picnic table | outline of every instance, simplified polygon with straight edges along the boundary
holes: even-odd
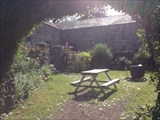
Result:
[[[100,89],[100,90],[104,95],[105,97],[105,89],[109,87],[111,85],[113,85],[117,90],[117,85],[116,87],[115,83],[119,82],[120,79],[111,79],[111,78],[108,73],[109,71],[109,69],[91,69],[93,70],[83,71],[81,73],[82,77],[81,79],[70,83],[70,85],[75,86],[73,87],[77,87],[76,88],[73,93],[74,93],[75,97],[77,97],[77,93],[78,93],[85,90],[85,89],[90,88],[94,90],[96,88]],[[98,73],[99,74],[101,73],[105,73],[105,74],[107,78],[106,80],[97,80]],[[83,84],[87,82],[90,84]],[[81,88],[83,89],[80,89]]]

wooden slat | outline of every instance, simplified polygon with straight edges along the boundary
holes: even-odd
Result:
[[[108,82],[108,80],[97,80],[98,83],[104,83]]]
[[[73,94],[76,94],[83,91],[87,89],[87,87],[84,88],[76,92],[73,92]]]
[[[92,69],[94,70],[82,71],[81,74],[84,75],[97,74],[103,72],[108,72],[110,70],[108,69]]]
[[[101,88],[99,86],[95,86],[94,84],[94,86],[84,85],[80,85],[79,88]],[[77,84],[72,84],[72,86],[77,87],[79,85]]]
[[[110,81],[101,85],[101,87],[107,87],[115,83],[119,82],[120,79],[114,79]]]
[[[69,84],[71,85],[78,85],[76,84],[80,83],[81,80],[76,80],[78,81],[74,81]],[[82,82],[89,81],[91,80],[91,77],[86,77],[88,78],[84,78]]]

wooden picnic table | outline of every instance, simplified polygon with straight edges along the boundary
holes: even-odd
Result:
[[[76,98],[77,94],[78,93],[85,90],[85,89],[90,88],[94,90],[94,88],[96,88],[100,89],[100,90],[104,95],[105,97],[105,93],[104,89],[110,87],[108,86],[112,85],[116,88],[118,87],[114,84],[118,82],[119,82],[120,79],[110,79],[112,78],[108,75],[109,69],[91,69],[93,70],[83,71],[81,73],[82,77],[81,79],[70,83],[70,85],[75,86],[76,88],[74,92],[73,92]],[[105,74],[107,78],[106,80],[97,80],[97,75],[101,73],[105,73]],[[88,82],[90,83],[87,85],[82,83],[85,83]],[[95,83],[94,85],[92,84]],[[79,89],[82,88],[81,90]],[[88,76],[90,77],[87,77]]]

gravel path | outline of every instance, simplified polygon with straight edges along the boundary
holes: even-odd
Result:
[[[128,102],[128,100],[124,100],[122,99],[112,103],[110,103],[104,102],[108,100],[106,99],[105,101],[98,101],[98,103],[100,102],[100,104],[97,104],[97,103],[90,100],[96,97],[93,93],[89,93],[83,96],[80,96],[76,99],[70,100],[66,102],[66,103],[59,112],[53,114],[43,119],[44,120],[119,120],[121,115],[125,109],[125,107]],[[132,119],[128,118],[124,120],[130,120]]]

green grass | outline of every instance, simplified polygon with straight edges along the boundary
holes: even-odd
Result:
[[[68,93],[73,91],[74,89],[73,87],[69,85],[70,82],[78,79],[82,76],[79,74],[57,74],[59,75],[55,75],[51,76],[49,81],[34,91],[31,92],[29,97],[26,101],[22,103],[11,112],[6,119],[11,120],[9,119],[18,120],[35,120],[39,118],[42,118],[51,114],[61,109],[62,105],[69,99],[73,99],[73,96],[68,94]],[[121,80],[119,84],[117,84],[118,90],[111,95],[106,99],[104,101],[100,101],[98,97],[88,102],[94,102],[99,103],[96,105],[111,105],[118,101],[122,99],[127,99],[130,101],[127,105],[126,109],[122,115],[120,116],[123,118],[128,116],[132,116],[136,111],[138,111],[137,107],[140,106],[146,106],[146,104],[150,104],[152,107],[155,103],[156,98],[156,94],[154,91],[156,86],[148,81],[142,82],[136,82],[124,80],[127,76],[130,76],[129,72],[123,71],[110,71],[109,74],[112,78],[120,78]],[[105,79],[105,74],[98,75],[98,79]],[[149,73],[144,76],[148,79],[149,79]],[[87,101],[83,103],[87,104]]]
[[[71,82],[71,79],[68,79],[70,78],[63,75],[53,75],[47,83],[41,86],[35,91],[31,92],[29,97],[24,103],[20,104],[17,108],[12,111],[12,114],[6,119],[23,120],[37,120],[35,119],[41,118],[53,112],[57,111],[60,107],[65,101],[65,100],[69,99],[70,96],[67,93],[73,90],[73,88],[69,86],[69,82]]]

